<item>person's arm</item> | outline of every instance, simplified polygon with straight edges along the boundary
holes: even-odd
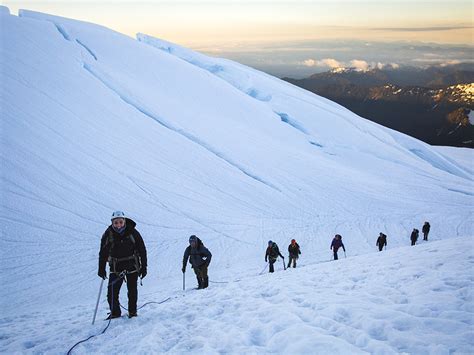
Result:
[[[140,257],[141,265],[142,269],[144,267],[146,270],[147,266],[147,253],[145,244],[143,239],[139,232],[135,230],[136,234],[136,240],[137,250]]]
[[[98,276],[104,279],[106,278],[106,264],[109,254],[108,256],[109,252],[107,245],[107,231],[102,235],[101,240],[101,242],[99,254],[98,267]]]
[[[136,245],[137,249],[140,259],[140,266],[139,275],[142,279],[143,278],[147,275],[147,253],[144,241],[140,234],[136,229],[135,231]]]
[[[284,258],[284,257],[279,250],[280,249],[277,249],[279,257],[280,256],[283,260]]]
[[[206,263],[208,267],[211,261],[212,255],[210,251],[205,247],[203,247],[203,253],[206,258]]]
[[[189,258],[190,252],[190,246],[188,246],[185,250],[183,257],[183,261],[182,272],[184,273],[186,269],[186,265]]]

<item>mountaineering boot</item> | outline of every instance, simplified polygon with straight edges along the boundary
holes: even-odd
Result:
[[[137,317],[137,313],[136,312],[132,313],[134,312],[129,312],[128,314],[128,318],[130,318]]]
[[[203,283],[200,277],[201,276],[197,276],[198,285],[197,289],[202,289],[203,287]]]
[[[121,314],[118,314],[110,313],[106,319],[104,320],[108,320],[116,318],[120,318],[121,316]]]

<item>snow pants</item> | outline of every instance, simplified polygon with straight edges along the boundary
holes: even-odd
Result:
[[[423,232],[424,238],[423,236],[423,240],[427,241],[428,240],[428,236],[429,232]]]
[[[289,255],[289,261],[287,267],[288,267],[288,269],[293,261],[293,268],[297,267],[296,266],[296,260],[299,258],[296,256]]]
[[[108,286],[107,298],[112,315],[117,316],[121,316],[121,310],[119,301],[119,297],[120,289],[123,283],[124,279],[115,273],[110,273],[109,281]],[[128,295],[128,312],[132,314],[137,313],[137,300],[138,294],[137,287],[138,273],[137,272],[129,274],[125,275],[126,280]]]
[[[208,268],[207,264],[204,264],[198,267],[193,267],[198,283],[198,288],[200,289],[207,288],[208,286]]]
[[[269,272],[272,273],[274,272],[274,263],[275,263],[277,259],[275,259],[269,258]]]
[[[333,251],[334,256],[334,260],[338,260],[338,255],[336,250]]]

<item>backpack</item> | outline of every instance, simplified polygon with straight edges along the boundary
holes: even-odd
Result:
[[[110,255],[113,248],[114,248],[115,242],[112,231],[110,229],[105,243],[105,247],[108,248],[108,256],[109,254],[108,260],[112,273],[117,273],[116,267],[117,263],[130,260],[134,260],[135,270],[132,272],[139,272],[140,268],[140,261],[138,256],[138,252],[136,248],[136,243],[135,238],[132,233],[125,237],[129,239],[132,243],[134,247],[133,255],[123,258],[115,258]]]
[[[114,239],[112,230],[110,230],[107,237],[105,244],[105,247],[108,248],[109,254],[109,256],[112,250],[115,245],[115,241]],[[135,238],[133,235],[133,233],[129,233],[131,234],[125,237],[126,238],[131,239],[129,240],[133,242],[132,243],[136,248],[136,243]]]
[[[277,258],[279,255],[280,254],[278,245],[274,242],[268,248],[268,256],[272,259],[277,259]]]

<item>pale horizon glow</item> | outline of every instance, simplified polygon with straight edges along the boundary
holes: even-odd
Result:
[[[11,14],[17,14],[20,8],[98,24],[135,38],[137,33],[142,33],[187,47],[205,54],[227,58],[263,71],[275,76],[300,78],[339,66],[352,66],[360,68],[374,68],[410,66],[420,67],[474,62],[472,7],[471,1],[461,0],[444,1],[416,0],[238,0],[214,0],[210,1],[194,0],[161,1],[157,0],[135,1],[52,0],[48,1],[34,0],[25,1],[7,0],[2,3],[9,8]]]
[[[455,0],[451,1],[410,1],[406,0],[390,1],[359,0],[319,1],[271,1],[267,0],[253,1],[136,1],[11,1],[3,1],[3,5],[9,7],[12,14],[17,14],[19,9],[26,9],[96,23],[133,37],[138,33],[143,33],[187,46],[204,46],[246,42],[268,42],[327,39],[353,39],[377,41],[414,41],[471,45],[473,37],[472,6],[470,1]]]

